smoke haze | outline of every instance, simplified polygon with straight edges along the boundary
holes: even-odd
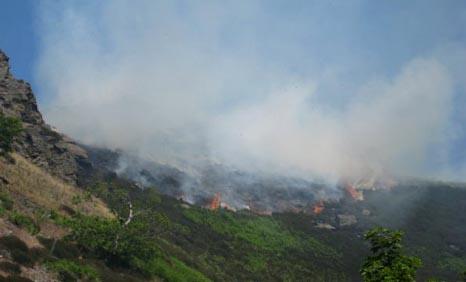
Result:
[[[363,4],[356,0],[350,7],[330,7],[312,2],[312,7],[294,7],[298,10],[274,10],[275,4],[267,5],[263,2],[238,1],[218,3],[135,1],[110,1],[98,3],[64,3],[46,2],[38,7],[38,27],[43,35],[40,58],[37,65],[37,78],[40,82],[45,115],[49,122],[68,134],[87,144],[124,149],[145,158],[182,167],[196,168],[212,162],[251,171],[337,180],[342,177],[358,178],[370,174],[408,175],[464,179],[461,168],[464,161],[460,159],[453,163],[451,154],[463,136],[461,123],[465,117],[458,117],[458,102],[464,103],[464,71],[465,51],[454,42],[447,46],[432,43],[430,51],[424,49],[412,54],[401,48],[387,46],[375,52],[371,45],[363,52],[358,49],[360,36],[351,32]],[[413,35],[399,28],[400,40]],[[296,13],[301,9],[309,9],[309,14]],[[384,35],[374,35],[375,41],[383,39]],[[425,42],[436,41],[426,37]]]

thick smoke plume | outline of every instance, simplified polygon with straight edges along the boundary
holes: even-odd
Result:
[[[58,128],[87,144],[123,149],[145,158],[198,172],[208,164],[215,163],[248,171],[336,181],[342,177],[359,178],[371,174],[435,176],[448,169],[448,154],[450,150],[455,79],[447,62],[434,54],[411,58],[400,64],[392,74],[382,73],[361,78],[347,69],[340,75],[341,69],[353,66],[345,61],[344,67],[318,62],[318,57],[339,56],[333,48],[322,47],[307,52],[301,49],[300,32],[319,31],[317,26],[302,25],[300,16],[289,23],[274,23],[274,17],[263,12],[264,4],[248,2],[205,3],[201,6],[193,3],[142,1],[110,1],[97,4],[70,3],[64,4],[50,3],[39,6],[40,26],[43,36],[41,54],[37,69],[47,119]],[[273,36],[263,35],[269,24]],[[306,67],[299,65],[300,61],[307,61]],[[287,58],[299,67],[287,63]]]

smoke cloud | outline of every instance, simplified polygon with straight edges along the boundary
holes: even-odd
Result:
[[[399,63],[395,68],[377,73],[378,67],[370,67],[365,55],[351,54],[344,50],[354,41],[340,41],[339,33],[329,33],[342,29],[342,33],[350,33],[342,27],[353,22],[358,6],[351,8],[343,19],[335,18],[335,25],[315,25],[306,21],[307,15],[277,11],[261,2],[204,2],[200,5],[191,2],[110,1],[97,3],[45,3],[38,7],[38,27],[42,34],[41,52],[36,72],[46,118],[59,129],[87,144],[124,149],[145,158],[186,168],[196,168],[212,162],[251,171],[337,180],[341,177],[362,177],[368,174],[386,174],[400,176],[439,176],[450,170],[450,149],[455,138],[455,104],[457,100],[458,72],[465,70],[456,61],[434,52],[420,52]],[[326,8],[313,6],[314,10],[326,13]],[[317,22],[327,17],[315,15]],[[390,59],[378,65],[388,65]],[[340,14],[338,9],[332,16]]]

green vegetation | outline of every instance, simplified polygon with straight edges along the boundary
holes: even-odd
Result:
[[[18,227],[25,228],[30,234],[34,235],[38,233],[39,233],[40,229],[39,225],[36,224],[32,218],[21,213],[16,211],[14,211],[9,214],[9,221],[18,226]]]
[[[46,250],[41,251],[27,248],[10,237],[0,239],[0,248],[3,240],[9,240],[8,247],[13,259],[13,265],[4,265],[10,275],[17,275],[14,265],[29,266],[45,263],[50,270],[57,272],[64,281],[144,281],[150,280],[175,281],[359,281],[362,274],[365,281],[413,281],[416,275],[422,282],[431,277],[439,277],[439,281],[457,281],[462,270],[464,258],[464,240],[456,235],[444,238],[413,231],[435,224],[438,229],[447,224],[448,230],[442,229],[442,234],[464,234],[464,225],[454,225],[459,221],[450,210],[465,203],[462,197],[456,195],[454,203],[438,195],[427,194],[428,210],[414,205],[415,214],[402,220],[407,224],[399,227],[407,232],[406,240],[407,252],[421,256],[426,266],[418,270],[417,259],[405,255],[401,243],[402,233],[384,229],[368,232],[365,237],[372,245],[372,255],[362,239],[361,233],[380,222],[390,222],[390,217],[379,217],[381,205],[367,206],[375,202],[368,191],[366,201],[357,204],[330,203],[325,207],[331,211],[340,209],[357,216],[359,225],[331,230],[315,228],[316,217],[302,213],[283,213],[270,216],[259,216],[247,211],[232,212],[224,209],[212,211],[187,204],[173,198],[161,195],[155,188],[142,189],[112,174],[103,174],[91,180],[82,196],[71,198],[67,205],[70,210],[58,209],[33,208],[31,218],[12,209],[12,200],[5,194],[0,194],[0,205],[12,222],[25,229],[31,224],[40,222],[50,224],[49,220],[69,232],[61,239],[37,237]],[[82,215],[75,206],[91,198],[90,193],[103,199],[116,216],[108,218]],[[336,226],[335,215],[326,217],[325,213],[317,219]],[[364,207],[372,210],[373,215],[366,217],[358,215]],[[363,257],[369,256],[360,275],[359,271]],[[429,220],[423,220],[417,214],[429,214]],[[440,214],[447,217],[442,220],[436,219]]]
[[[59,260],[48,262],[45,264],[47,268],[53,271],[58,273],[61,280],[64,281],[82,281],[80,280],[89,281],[93,281],[97,282],[101,280],[97,271],[93,268],[87,265],[82,265],[70,260],[63,259],[59,259]]]
[[[146,264],[141,263],[150,260],[159,252],[151,237],[147,236],[148,227],[141,222],[132,222],[126,226],[115,220],[79,215],[68,222],[71,228],[71,232],[67,239],[77,243],[81,248],[85,249],[100,258],[110,260],[114,263],[135,268],[143,272],[148,272],[145,268]]]
[[[194,273],[198,273],[206,279],[226,281],[232,280],[302,280],[312,276],[323,279],[345,281],[345,277],[338,269],[342,255],[338,251],[316,238],[302,232],[294,232],[285,227],[276,217],[259,216],[246,212],[235,213],[224,210],[212,211],[193,206],[183,207],[179,201],[159,194],[156,189],[141,189],[116,177],[97,177],[98,181],[89,183],[88,190],[105,201],[116,214],[119,219],[112,222],[94,222],[88,225],[90,230],[95,226],[105,225],[109,232],[102,232],[99,226],[94,234],[100,234],[101,238],[106,238],[105,243],[95,239],[78,239],[81,235],[73,239],[78,245],[92,248],[91,252],[102,258],[106,258],[108,265],[129,267],[150,276],[158,276],[170,281],[187,281],[176,277],[174,273],[192,273],[186,276],[198,277]],[[136,242],[141,238],[142,249],[151,250],[147,256],[141,251],[125,249],[120,251],[113,249],[112,238],[104,234],[124,234],[133,228],[138,231],[126,235],[129,241]],[[128,201],[132,202],[134,217],[131,223],[125,227],[121,227],[129,216]],[[98,243],[99,248],[94,249],[92,243],[85,243],[91,240]],[[205,280],[196,278],[197,282]],[[93,221],[98,219],[85,219]]]
[[[185,216],[197,223],[209,225],[215,231],[223,235],[230,235],[240,240],[244,240],[261,249],[269,251],[283,251],[290,248],[299,248],[301,243],[298,238],[294,236],[280,226],[277,221],[270,217],[246,217],[236,216],[231,212],[220,210],[215,213],[208,210],[203,210],[195,208],[191,208],[184,212]]]
[[[71,228],[71,232],[66,238],[67,240],[75,243],[82,249],[98,258],[103,259],[112,265],[127,267],[138,271],[148,276],[157,276],[165,278],[169,281],[209,281],[201,273],[185,265],[184,263],[173,257],[165,260],[150,231],[152,229],[147,225],[147,221],[135,220],[126,225],[114,219],[105,219],[97,217],[86,216],[78,215],[66,221],[66,225]]]
[[[11,117],[7,117],[0,113],[0,154],[6,154],[12,151],[12,144],[14,139],[22,130],[22,125],[20,120],[16,118]]]
[[[262,217],[249,214],[233,213],[225,210],[221,210],[214,212],[208,210],[193,207],[184,211],[184,215],[196,223],[207,225],[216,232],[223,235],[230,236],[240,241],[246,241],[258,249],[271,252],[284,252],[292,250],[299,250],[303,249],[307,250],[317,257],[326,258],[339,258],[341,255],[331,247],[308,235],[297,233],[294,234],[282,226],[279,221],[272,217]]]
[[[439,267],[443,269],[454,271],[458,273],[461,273],[462,271],[466,271],[466,260],[464,259],[459,258],[455,257],[447,257],[449,258],[445,258],[440,261],[439,262]]]
[[[377,227],[369,231],[365,235],[365,239],[371,243],[371,250],[372,254],[366,260],[361,270],[361,274],[364,281],[373,282],[388,281],[386,282],[396,281],[411,282],[416,280],[416,271],[422,264],[420,258],[407,256],[403,254],[403,247],[401,243],[403,235],[402,231],[392,231],[386,228]]]
[[[8,194],[4,192],[0,192],[0,216],[4,214],[7,211],[11,210],[13,207],[13,202]]]
[[[150,261],[148,269],[151,269],[152,274],[159,276],[167,281],[180,282],[206,282],[211,280],[207,278],[201,273],[187,266],[183,262],[179,260],[174,257],[170,257],[168,261],[161,259],[154,259]]]

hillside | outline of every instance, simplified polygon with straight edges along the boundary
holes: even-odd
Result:
[[[19,240],[23,241],[31,252],[45,252],[44,246],[40,240],[45,239],[52,240],[62,238],[67,230],[57,225],[50,219],[53,212],[66,215],[71,211],[78,211],[85,214],[98,216],[106,218],[113,218],[114,216],[102,201],[86,194],[81,190],[68,184],[46,172],[19,155],[13,154],[13,161],[0,158],[0,236],[3,240],[1,244],[3,248],[9,249],[14,247],[4,242]],[[6,275],[14,268],[15,262],[20,264],[25,263],[21,267],[21,274],[35,281],[50,281],[57,278],[39,265],[31,265],[29,261],[24,262],[16,249],[11,252],[2,254],[0,275]]]
[[[248,177],[249,187],[239,180],[243,174],[212,167],[207,173],[210,177],[194,186],[202,197],[194,204],[188,202],[180,192],[185,173],[167,166],[135,167],[136,174],[144,176],[147,182],[144,186],[128,173],[116,173],[115,165],[121,156],[119,152],[82,146],[55,130],[44,122],[29,84],[13,78],[9,71],[8,58],[0,51],[0,113],[21,119],[24,130],[14,143],[15,152],[9,157],[0,157],[0,280],[11,281],[360,281],[359,268],[370,250],[362,238],[367,229],[379,225],[406,231],[405,244],[409,252],[422,258],[424,264],[419,273],[420,282],[432,278],[448,281],[460,281],[460,275],[466,268],[466,223],[464,215],[466,204],[466,185],[415,180],[401,182],[390,189],[367,190],[363,202],[342,190],[334,198],[324,201],[317,198],[319,189],[325,189],[322,185],[295,179]],[[235,210],[223,205],[213,189],[225,181],[239,193],[257,188],[259,192],[248,196],[260,206]],[[290,183],[300,189],[282,190]],[[269,211],[263,203],[273,203]]]
[[[36,99],[29,84],[25,81],[14,78],[10,71],[9,62],[9,58],[0,49],[0,112],[7,116],[19,118],[22,122],[24,129],[17,141],[15,146],[15,150],[28,160],[42,168],[46,169],[49,173],[58,177],[70,183],[76,183],[80,168],[86,165],[87,159],[86,152],[72,140],[64,135],[56,131],[49,125],[45,123],[38,109]]]

